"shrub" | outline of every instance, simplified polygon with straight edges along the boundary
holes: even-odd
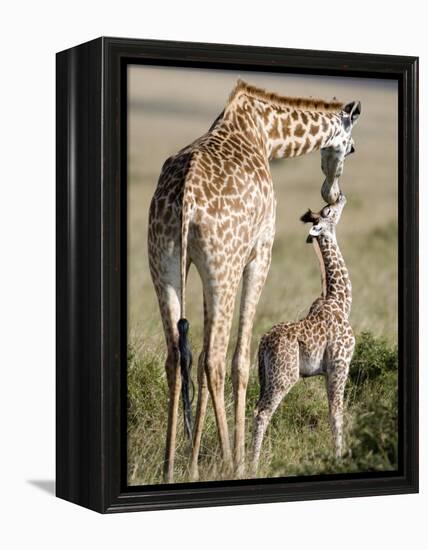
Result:
[[[369,403],[360,404],[355,411],[353,424],[349,436],[349,459],[357,471],[393,470],[397,467],[398,457],[397,443],[398,427],[397,393],[395,390],[389,399],[373,397]]]
[[[390,347],[385,339],[376,339],[370,332],[362,332],[357,339],[354,355],[350,366],[349,381],[355,384],[361,384],[368,380],[373,380],[392,371],[397,371],[398,367],[398,354],[397,347]]]

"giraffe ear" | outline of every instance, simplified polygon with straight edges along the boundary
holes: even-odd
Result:
[[[355,124],[361,113],[361,102],[359,101],[354,101],[349,103],[344,106],[343,111],[349,115],[351,123]]]
[[[305,223],[317,223],[320,217],[320,215],[313,212],[309,209],[308,208],[307,212],[300,217],[300,220]]]

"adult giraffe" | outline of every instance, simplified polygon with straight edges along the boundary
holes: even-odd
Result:
[[[241,276],[243,280],[237,341],[232,362],[232,378],[235,414],[234,435],[234,462],[236,475],[241,476],[244,470],[245,400],[249,374],[251,334],[256,308],[269,269],[275,229],[275,199],[269,165],[271,159],[294,157],[321,149],[323,171],[326,177],[321,192],[325,202],[333,204],[341,192],[337,181],[342,173],[345,156],[353,150],[352,127],[360,112],[360,102],[354,102],[344,105],[340,102],[284,97],[266,91],[239,80],[232,92],[226,106],[207,133],[168,159],[164,164],[149,211],[148,248],[151,274],[158,298],[168,351],[165,366],[169,391],[168,422],[164,468],[165,481],[173,482],[173,474],[179,397],[182,392],[184,416],[187,434],[193,438],[191,469],[192,479],[198,478],[198,456],[209,391],[212,398],[225,471],[231,473],[232,459],[224,401],[224,385],[226,369],[226,355],[235,299]],[[189,393],[189,375],[191,356],[187,341],[188,324],[185,318],[185,285],[187,273],[191,263],[195,265],[202,280],[204,300],[204,330],[203,347],[198,364],[198,396],[195,425],[193,430]]]

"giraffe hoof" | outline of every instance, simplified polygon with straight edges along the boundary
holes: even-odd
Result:
[[[233,479],[234,477],[234,470],[232,461],[227,461],[222,463],[224,464],[222,465],[220,474],[222,479],[227,480]]]
[[[246,473],[246,471],[245,464],[241,462],[235,467],[235,476],[237,479],[241,479],[245,477]]]
[[[192,468],[190,472],[190,481],[195,482],[199,481],[199,472],[198,468]]]
[[[250,468],[248,479],[253,479],[257,478],[257,467],[254,467]]]

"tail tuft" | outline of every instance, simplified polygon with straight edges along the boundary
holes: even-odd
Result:
[[[192,360],[192,356],[188,340],[189,323],[184,317],[178,321],[177,326],[179,334],[178,344],[180,355],[180,366],[182,383],[182,387],[181,391],[184,415],[184,420],[186,435],[191,441],[193,433],[193,423],[190,393],[190,387],[192,387],[191,372]]]

